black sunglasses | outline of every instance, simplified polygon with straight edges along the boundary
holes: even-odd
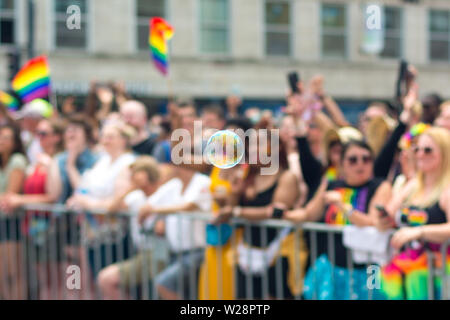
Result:
[[[45,137],[51,134],[50,132],[44,131],[38,131],[37,134],[37,136],[41,137]]]
[[[360,157],[354,156],[348,157],[347,160],[349,163],[349,164],[353,165],[357,164],[358,160],[361,159],[364,164],[368,164],[368,163],[372,162],[373,159],[372,156],[367,155]]]
[[[414,148],[414,153],[416,154],[421,150],[423,150],[424,154],[429,155],[429,154],[433,153],[433,149],[430,147],[425,147],[423,148],[417,147]]]

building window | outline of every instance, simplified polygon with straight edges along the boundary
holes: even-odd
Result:
[[[200,0],[200,50],[202,53],[221,54],[229,54],[229,41],[229,0]]]
[[[401,57],[402,53],[402,13],[400,8],[388,7],[384,7],[384,21],[385,27],[384,44],[384,48],[381,54],[382,57],[397,58]]]
[[[166,7],[165,0],[150,0],[152,1],[144,0],[136,0],[137,29],[137,46],[138,50],[148,50],[149,46],[149,20],[153,17],[166,17]]]
[[[290,0],[266,0],[265,7],[265,23],[266,27],[265,34],[265,51],[267,55],[282,56],[288,56],[291,54],[290,27],[291,18],[290,17]]]
[[[431,10],[429,17],[429,28],[430,32],[429,43],[429,54],[430,60],[441,61],[449,61],[450,31],[450,18],[450,11],[445,11]]]
[[[55,16],[55,46],[58,48],[81,49],[86,49],[88,44],[88,0],[54,0]],[[68,6],[75,5],[79,7],[81,16],[80,19],[80,29],[69,29],[67,25],[67,20],[69,16],[67,13]]]
[[[321,21],[322,33],[321,37],[322,41],[322,56],[326,58],[345,58],[347,55],[347,28],[346,9],[345,5],[331,4],[323,4],[321,12]]]
[[[15,21],[14,0],[0,0],[0,44],[15,44],[15,29],[16,25]]]

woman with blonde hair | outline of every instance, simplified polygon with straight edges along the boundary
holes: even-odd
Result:
[[[98,212],[108,210],[116,198],[120,196],[130,188],[130,165],[135,161],[136,157],[132,152],[130,143],[134,130],[121,121],[110,120],[105,122],[101,130],[99,148],[102,152],[98,160],[91,169],[84,172],[76,189],[74,195],[67,200],[66,204],[77,211],[87,213],[83,217],[85,232],[88,242],[88,257],[91,270],[94,278],[100,270],[118,260],[119,251],[118,247],[128,249],[129,234],[120,232],[126,229],[121,220],[115,220],[111,217],[98,214]],[[109,243],[108,237],[118,234],[113,244]],[[129,253],[126,249],[121,258],[128,259]],[[111,255],[107,254],[112,251]]]
[[[446,129],[433,127],[423,133],[419,138],[414,150],[417,169],[415,177],[406,185],[400,193],[394,195],[386,207],[388,217],[379,216],[376,223],[379,230],[384,230],[395,225],[399,227],[391,239],[391,246],[400,251],[382,270],[381,277],[381,289],[388,299],[428,299],[427,279],[429,274],[426,251],[430,251],[433,256],[436,268],[441,268],[442,258],[439,247],[450,238],[450,135]],[[439,297],[440,289],[440,278],[435,282],[434,291],[435,297]],[[446,267],[449,274],[450,258],[448,249]]]
[[[134,132],[132,128],[120,121],[112,121],[105,123],[101,131],[100,147],[102,154],[93,167],[82,175],[76,194],[67,200],[67,205],[86,210],[106,210],[114,199],[114,197],[120,194],[129,187],[129,165],[134,162],[136,157],[131,150],[130,140],[133,136]]]

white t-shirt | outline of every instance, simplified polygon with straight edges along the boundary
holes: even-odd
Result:
[[[171,190],[167,188],[159,189],[148,198],[142,190],[136,190],[130,193],[125,197],[124,201],[128,209],[128,211],[131,215],[130,223],[131,235],[135,246],[140,249],[151,249],[151,241],[148,241],[140,231],[141,227],[138,222],[138,215],[140,208],[146,204],[149,204],[154,207],[161,206],[171,205],[172,201]],[[143,225],[144,229],[149,229],[156,220],[157,216],[153,215],[145,220]]]
[[[27,148],[27,157],[31,166],[35,164],[37,160],[37,156],[43,152],[40,142],[38,138],[34,137],[28,132],[24,132],[22,136],[30,135],[29,141],[30,141]],[[27,138],[24,139],[28,139],[28,136]]]
[[[80,185],[83,190],[89,195],[99,199],[104,199],[113,196],[114,194],[117,178],[122,171],[123,170],[135,161],[136,156],[131,153],[125,153],[118,158],[112,163],[111,158],[108,154],[103,154],[93,167],[82,175],[82,179]]]
[[[189,219],[188,215],[178,215],[176,216],[169,216],[166,220],[166,236],[173,251],[181,251],[190,250],[196,248],[201,248],[206,245],[205,236],[206,222],[204,221]],[[184,192],[182,193],[183,184],[180,179],[176,178],[169,181],[165,186],[171,190],[172,205],[179,205],[187,203],[194,203],[199,207],[200,211],[210,212],[212,203],[212,197],[209,189],[210,185],[210,177],[199,173],[195,173]]]
[[[138,190],[131,193],[124,200],[133,216],[131,220],[132,237],[136,245],[140,248],[147,248],[152,247],[144,241],[144,237],[140,232],[140,227],[137,221],[138,210],[146,203],[156,208],[175,205],[181,205],[187,203],[194,203],[203,211],[207,212],[211,210],[212,199],[210,191],[210,180],[208,176],[196,172],[191,179],[183,194],[182,192],[183,184],[179,178],[173,178],[161,186],[147,200],[144,192]],[[169,242],[171,249],[175,252],[205,247],[205,236],[206,223],[203,221],[188,219],[187,215],[178,215],[176,216],[168,216],[166,220],[166,237]],[[154,223],[156,216],[150,216],[144,223],[144,227],[147,228]]]

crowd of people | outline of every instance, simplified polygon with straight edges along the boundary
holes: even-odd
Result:
[[[231,225],[234,218],[251,222],[272,219],[283,219],[294,223],[319,222],[329,225],[371,227],[381,234],[392,231],[393,235],[385,240],[394,253],[381,265],[380,287],[374,296],[379,299],[426,299],[428,274],[426,252],[430,251],[437,261],[442,261],[440,246],[450,238],[450,102],[433,93],[419,100],[419,87],[415,80],[410,83],[397,108],[383,101],[373,101],[360,116],[359,123],[353,126],[330,95],[326,92],[323,76],[315,76],[307,83],[298,83],[298,92],[289,92],[281,117],[275,117],[271,111],[252,108],[241,110],[241,98],[229,96],[224,105],[207,105],[200,110],[193,101],[169,100],[166,114],[149,115],[147,106],[127,95],[123,84],[101,85],[92,83],[84,106],[76,106],[74,97],[67,97],[59,108],[42,99],[33,100],[14,113],[1,106],[0,115],[0,209],[7,228],[1,228],[0,253],[9,263],[0,265],[0,281],[10,284],[0,293],[1,298],[27,298],[25,280],[13,263],[25,263],[19,255],[22,237],[33,237],[31,217],[20,218],[14,213],[23,206],[33,204],[63,204],[72,212],[101,212],[107,217],[123,211],[130,214],[130,227],[122,240],[132,242],[135,249],[109,263],[103,258],[93,268],[96,252],[87,247],[89,272],[106,300],[124,298],[124,288],[137,287],[146,279],[150,279],[161,299],[181,299],[193,295],[199,299],[231,299],[246,298],[250,290],[253,298],[274,298],[280,285],[285,299],[300,296],[306,299],[368,299],[366,263],[354,263],[349,271],[347,258],[349,248],[342,234],[335,235],[332,258],[326,236],[317,236],[317,260],[310,260],[311,244],[305,234],[288,227],[281,230],[274,227]],[[267,163],[241,163],[229,169],[221,169],[203,161],[186,161],[174,166],[171,133],[178,129],[185,129],[194,137],[194,121],[201,120],[204,131],[232,129],[279,129],[279,135],[258,136],[258,143],[253,145],[244,142],[245,154],[278,153],[280,170],[268,176],[260,172]],[[141,232],[150,229],[169,244],[170,258],[167,264],[151,268],[142,267],[152,263],[155,245]],[[64,232],[68,249],[80,248],[79,223],[75,215],[69,212],[57,218],[73,226]],[[192,153],[180,155],[194,159],[204,149],[210,133],[188,142]],[[182,219],[190,213],[210,213],[211,220]],[[268,296],[263,296],[263,270],[268,278]],[[271,139],[279,139],[279,150],[271,150]],[[91,227],[89,237],[98,238],[99,229]],[[301,271],[299,277],[293,276],[293,267]],[[251,265],[240,257],[253,257]],[[436,281],[436,295],[440,292],[440,283]],[[277,264],[281,270],[281,278],[277,272]]]

